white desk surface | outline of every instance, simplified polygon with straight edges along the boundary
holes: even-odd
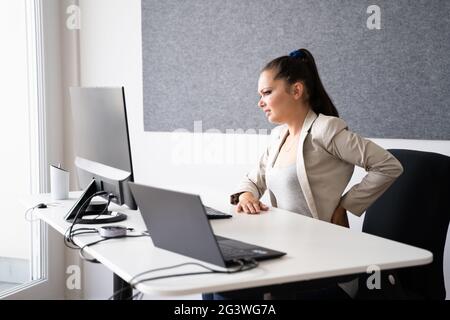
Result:
[[[322,278],[366,272],[369,265],[377,265],[381,270],[426,264],[432,262],[432,253],[425,250],[338,226],[279,209],[272,208],[267,212],[259,215],[235,214],[232,219],[210,220],[215,234],[287,252],[287,255],[277,259],[262,261],[256,269],[234,274],[210,274],[169,278],[151,281],[137,285],[137,289],[144,293],[171,296],[223,291]],[[85,251],[127,282],[135,275],[147,270],[175,265],[181,263],[195,261],[217,269],[221,268],[210,264],[154,247],[149,237],[109,240],[93,246]],[[63,218],[73,204],[79,193],[71,193],[71,200],[58,201],[60,206],[34,210],[34,216],[40,218],[63,235],[70,225]],[[127,220],[118,223],[135,229],[134,235],[147,229],[138,210],[117,210],[128,214]],[[185,267],[146,274],[145,277],[200,271],[206,270],[195,266]],[[24,200],[30,208],[40,202],[48,203],[52,202],[47,194],[29,197]],[[97,235],[81,235],[74,238],[76,242],[80,246],[102,238]],[[223,207],[214,206],[220,210],[229,212],[233,209],[224,202]],[[83,227],[97,227],[101,225],[76,225],[75,228]]]

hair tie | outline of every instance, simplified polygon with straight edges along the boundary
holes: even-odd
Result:
[[[302,58],[306,56],[305,55],[301,50],[300,52],[300,49],[293,51],[290,53],[289,54],[290,57],[298,58]]]

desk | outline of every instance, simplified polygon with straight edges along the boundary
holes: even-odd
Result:
[[[214,232],[219,235],[286,252],[287,256],[277,259],[264,261],[255,269],[237,274],[211,274],[163,279],[139,284],[135,287],[140,291],[147,294],[172,296],[224,291],[300,281],[312,280],[367,272],[368,266],[377,265],[381,270],[426,264],[432,262],[432,252],[349,229],[282,210],[272,208],[261,215],[235,214],[233,218],[221,220],[211,220]],[[154,247],[150,238],[145,237],[107,240],[84,251],[95,258],[121,278],[128,282],[134,275],[147,270],[165,267],[187,262],[200,262],[197,260]],[[63,235],[70,225],[63,218],[76,200],[79,193],[71,193],[71,199],[60,201],[61,206],[36,210],[34,214]],[[128,214],[128,219],[119,224],[134,228],[138,232],[146,230],[140,212],[124,209],[119,211]],[[180,268],[149,274],[153,276],[200,271],[205,270],[195,266],[188,266]],[[97,235],[81,235],[74,238],[80,247],[101,238]],[[41,202],[51,202],[49,195],[39,195],[26,199],[30,207]],[[230,211],[229,207],[224,204],[221,210]],[[201,262],[206,265],[218,268],[209,264]]]

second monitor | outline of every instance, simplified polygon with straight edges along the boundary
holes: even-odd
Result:
[[[134,181],[127,118],[124,87],[70,87],[70,93],[75,139],[75,163],[79,185],[85,191],[66,216],[66,220],[73,221],[76,217],[77,223],[104,223],[121,221],[126,218],[125,214],[107,211],[110,200],[119,205],[125,204],[131,209],[138,209],[129,188],[128,181]],[[91,200],[97,195],[107,200],[102,203],[92,204]]]

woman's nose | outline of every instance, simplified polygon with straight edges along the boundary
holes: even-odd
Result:
[[[262,99],[261,97],[260,100],[258,102],[258,106],[261,108],[263,108],[265,104],[263,100]]]

